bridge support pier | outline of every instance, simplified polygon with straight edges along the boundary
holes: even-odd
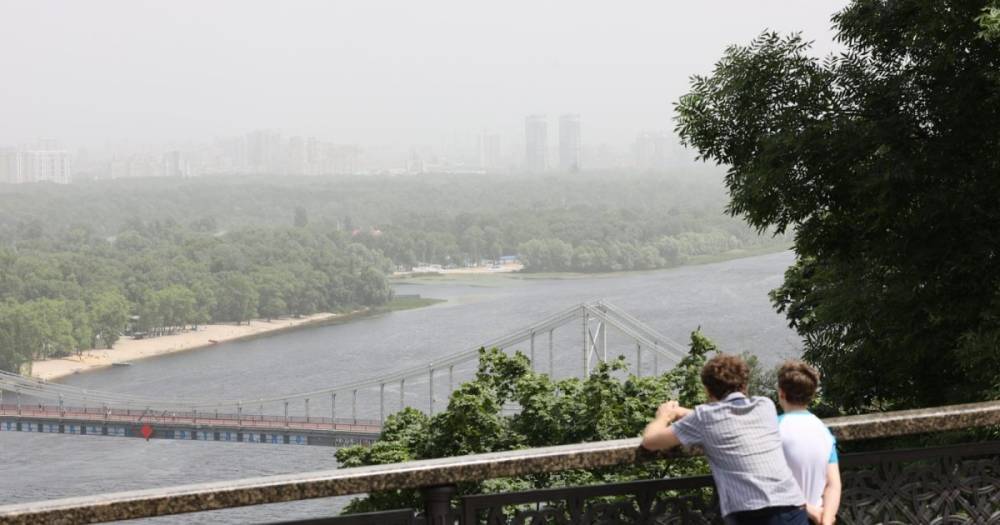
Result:
[[[331,428],[334,429],[336,428],[336,393],[331,393]]]
[[[306,422],[308,423],[310,422],[309,409],[309,398],[305,398],[304,402],[304,406]]]

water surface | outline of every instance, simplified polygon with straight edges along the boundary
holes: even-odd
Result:
[[[769,365],[798,352],[797,337],[770,305],[766,292],[778,286],[794,255],[788,252],[731,261],[651,272],[562,279],[495,278],[396,285],[397,292],[447,299],[446,303],[415,310],[394,312],[335,325],[315,327],[248,341],[219,344],[212,348],[135,362],[132,367],[112,368],[66,378],[65,383],[95,389],[160,397],[251,399],[320,389],[421,364],[508,333],[580,302],[603,299],[620,307],[672,339],[686,344],[690,332],[699,327],[726,352],[751,351]],[[333,448],[318,447],[192,442],[80,436],[1,433],[0,462],[5,468],[0,480],[0,503],[6,503],[263,475],[334,468]],[[155,519],[151,523],[263,522],[337,513],[347,498],[339,498]],[[581,326],[576,324],[556,331],[556,376],[576,374],[582,370]],[[427,382],[414,381],[406,391],[406,404],[427,407]],[[361,392],[358,417],[378,417],[378,396],[372,392]],[[609,346],[611,354],[622,353],[635,360],[631,344],[612,333]],[[311,400],[310,410],[319,415],[330,414],[330,399]],[[435,392],[439,409],[446,400],[446,378],[438,376]],[[398,387],[388,387],[388,410],[398,409]],[[339,398],[338,417],[349,414],[349,400]],[[289,411],[301,414],[304,408],[296,403]],[[652,362],[647,358],[644,370],[649,373]],[[457,380],[470,371],[459,369]]]

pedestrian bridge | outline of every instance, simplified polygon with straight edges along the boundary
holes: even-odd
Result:
[[[132,519],[390,490],[417,490],[423,501],[423,507],[341,517],[323,517],[291,523],[339,525],[449,525],[636,524],[721,525],[711,477],[702,476],[486,494],[469,491],[476,481],[578,469],[595,469],[698,454],[698,450],[682,450],[660,456],[644,452],[637,438],[484,454],[375,466],[321,471],[0,506],[0,525],[39,523],[89,523]],[[824,420],[843,446],[865,451],[840,456],[844,489],[838,524],[1000,524],[1000,441],[994,441],[1000,421],[1000,400],[982,403],[844,417]],[[885,438],[922,435],[931,437],[925,440],[952,444],[910,449],[885,449],[879,442]]]
[[[432,415],[450,395],[457,383],[474,374],[480,347],[525,351],[535,369],[552,374],[560,364],[560,370],[572,370],[577,377],[586,377],[597,363],[608,359],[609,351],[629,354],[635,360],[632,369],[640,375],[670,368],[686,355],[687,349],[614,305],[602,301],[578,304],[509,334],[410,368],[312,391],[277,394],[282,385],[269,385],[257,397],[223,400],[180,398],[154,398],[81,388],[0,372],[0,431],[37,432],[105,436],[279,444],[333,445],[368,444],[377,439],[388,411],[406,408],[408,398],[426,399],[426,404],[418,407]],[[569,332],[576,344],[556,346],[557,333]]]

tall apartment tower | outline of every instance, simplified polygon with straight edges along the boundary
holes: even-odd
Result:
[[[17,183],[22,182],[21,177],[21,159],[20,154],[17,150],[11,149],[0,149],[0,183]]]
[[[567,114],[561,116],[559,120],[559,148],[560,166],[561,170],[569,172],[578,172],[581,168],[581,129],[580,116],[575,114]]]
[[[530,172],[540,173],[546,170],[547,166],[547,153],[548,149],[547,132],[547,125],[545,117],[540,115],[531,115],[525,118],[525,137],[526,141],[525,162],[525,169]]]
[[[501,150],[500,135],[493,133],[482,133],[479,137],[478,145],[479,147],[479,167],[488,173],[497,170],[500,166],[501,160]]]

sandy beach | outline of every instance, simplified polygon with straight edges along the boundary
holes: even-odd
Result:
[[[351,314],[320,313],[299,318],[275,319],[271,321],[255,320],[243,325],[223,324],[201,325],[197,330],[187,331],[176,334],[144,339],[121,338],[111,349],[96,349],[83,352],[81,356],[75,356],[32,362],[30,376],[45,380],[53,380],[76,373],[110,366],[117,362],[130,362],[146,358],[207,347],[219,343],[252,337],[271,332],[280,331],[315,323],[325,322],[331,319]]]

